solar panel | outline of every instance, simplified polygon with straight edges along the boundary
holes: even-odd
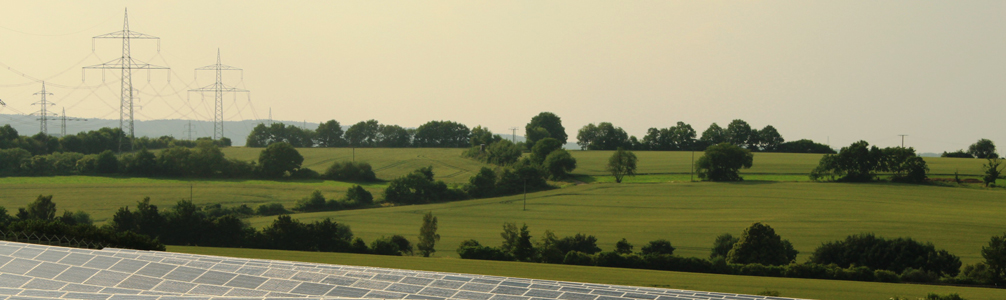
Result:
[[[224,296],[235,297],[260,297],[264,296],[269,293],[265,291],[260,291],[249,289],[234,288]]]
[[[244,275],[238,275],[227,283],[226,286],[254,289],[263,283],[267,280],[267,278],[259,277]]]
[[[22,248],[14,253],[10,255],[10,256],[22,258],[31,259],[42,253],[44,251],[43,249],[33,248]]]
[[[176,268],[176,266],[166,264],[158,263],[149,263],[149,264],[135,272],[136,274],[149,276],[154,277],[161,277]]]
[[[108,299],[111,295],[104,294],[88,293],[71,292],[64,295],[63,297],[69,299],[97,300],[104,300]]]
[[[456,290],[427,287],[418,293],[421,295],[440,297],[448,298],[454,295],[458,291]]]
[[[100,269],[106,269],[114,265],[121,260],[120,258],[101,256],[96,256],[82,266]]]
[[[372,291],[361,298],[365,298],[386,299],[402,299],[408,296],[408,294],[380,291]]]
[[[77,267],[71,267],[53,279],[60,281],[70,282],[75,283],[81,283],[87,280],[91,276],[95,274],[98,270],[89,268]]]
[[[64,257],[70,253],[64,251],[48,250],[35,257],[35,260],[50,262],[56,262]]]
[[[232,288],[227,288],[223,287],[207,285],[197,285],[194,289],[190,290],[189,294],[204,295],[209,295],[222,296],[228,292]]]
[[[180,266],[175,269],[162,277],[165,279],[181,281],[189,282],[195,279],[207,271],[190,267]]]
[[[31,277],[22,276],[11,274],[0,274],[0,287],[4,287],[15,288],[19,287],[26,283],[32,279]]]
[[[532,297],[541,298],[555,299],[559,297],[564,292],[560,292],[548,290],[532,289],[523,295]]]
[[[273,291],[276,292],[289,292],[301,282],[278,279],[270,279],[258,287],[259,290]]]
[[[338,297],[355,298],[359,298],[367,294],[371,290],[364,289],[347,287],[343,287],[339,286],[340,287],[336,287],[326,294],[326,296]]]
[[[61,291],[76,292],[95,293],[101,290],[103,287],[87,285],[71,283],[67,285],[60,289]]]
[[[237,275],[229,273],[214,271],[208,271],[192,282],[196,283],[214,285],[222,285]]]
[[[162,280],[155,278],[136,275],[133,275],[124,280],[115,287],[133,289],[146,290],[150,290],[162,282]]]
[[[48,290],[59,290],[68,283],[51,280],[38,278],[34,278],[29,282],[20,287],[27,289]]]
[[[39,278],[44,278],[51,279],[58,275],[63,271],[70,267],[69,266],[47,262],[44,262],[37,266],[33,269],[25,274],[27,276]]]
[[[24,274],[36,266],[40,264],[40,262],[30,260],[21,258],[16,258],[6,264],[2,267],[0,267],[0,272],[5,273],[20,274]]]
[[[102,270],[97,273],[84,282],[85,284],[110,287],[115,286],[130,276],[129,274],[125,273],[103,270]]]
[[[94,257],[94,255],[83,254],[79,253],[71,253],[59,261],[59,263],[67,264],[77,266],[81,266]]]
[[[334,286],[329,285],[304,282],[289,292],[295,294],[316,295],[323,295],[330,291]]]
[[[163,281],[151,290],[157,291],[183,294],[191,290],[197,286],[196,284],[180,282],[172,281]]]
[[[18,296],[36,297],[51,298],[58,298],[67,293],[65,292],[54,291],[36,290],[25,290],[18,294]]]

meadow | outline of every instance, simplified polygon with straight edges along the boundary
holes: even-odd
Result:
[[[711,291],[731,293],[755,294],[767,291],[778,291],[780,296],[810,299],[848,300],[885,300],[897,296],[915,299],[924,297],[929,293],[947,294],[956,293],[969,300],[989,300],[1006,298],[1006,290],[1001,289],[864,282],[727,275],[579,266],[456,259],[443,257],[433,258],[387,256],[271,250],[170,246],[167,251],[198,254],[253,258],[289,260],[319,263],[340,264],[476,274],[491,274],[503,276],[653,287]]]

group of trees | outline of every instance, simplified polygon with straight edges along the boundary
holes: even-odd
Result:
[[[397,125],[380,124],[377,120],[373,119],[356,123],[344,131],[338,120],[332,120],[319,124],[316,130],[286,125],[282,123],[274,123],[270,125],[260,124],[256,126],[248,136],[247,147],[265,147],[274,143],[285,142],[297,147],[384,147],[388,148],[409,147],[468,147],[484,140],[477,130],[471,130],[465,125],[451,121],[430,121],[414,129],[407,129]],[[481,126],[475,128],[481,130]]]
[[[993,238],[989,247],[983,248],[983,255],[996,258],[965,268],[965,275],[960,272],[960,259],[944,250],[937,249],[930,243],[920,243],[908,238],[886,239],[869,234],[851,235],[844,240],[826,243],[817,248],[807,263],[796,263],[797,251],[771,227],[762,223],[755,223],[746,229],[738,239],[726,233],[716,238],[709,259],[676,256],[671,242],[663,239],[651,241],[641,247],[639,252],[634,252],[634,246],[624,238],[616,243],[614,251],[603,251],[597,245],[597,239],[591,235],[580,234],[559,238],[547,229],[540,239],[535,240],[526,224],[522,226],[507,222],[503,224],[502,243],[499,247],[484,245],[475,240],[466,240],[459,245],[456,252],[465,259],[500,260],[647,269],[760,276],[890,282],[930,282],[991,284],[1006,279],[1006,235]]]
[[[36,235],[51,238],[72,239],[116,247],[146,250],[165,250],[164,245],[159,241],[140,234],[118,232],[108,225],[100,227],[93,225],[90,215],[82,211],[71,212],[66,210],[60,216],[52,195],[45,196],[39,195],[35,200],[28,203],[26,207],[19,208],[14,216],[10,216],[5,207],[0,207],[0,231],[8,233],[17,233],[25,236]]]
[[[835,153],[830,147],[807,140],[802,140],[791,142],[786,142],[774,127],[769,124],[760,130],[754,129],[746,122],[738,119],[731,122],[725,129],[714,123],[698,137],[696,132],[691,125],[679,121],[676,125],[668,128],[651,128],[647,130],[647,134],[640,140],[634,136],[630,136],[620,127],[616,127],[608,122],[601,122],[596,125],[592,123],[584,126],[578,131],[577,144],[584,150],[614,150],[620,148],[636,150],[689,151],[701,151],[711,146],[723,143],[728,143],[752,151],[776,152],[817,153]]]
[[[962,150],[958,150],[954,152],[943,152],[940,157],[967,158],[979,158],[984,159],[997,158],[999,157],[994,144],[991,140],[985,139],[980,139],[979,141],[969,146],[967,151]]]
[[[546,181],[546,172],[525,158],[519,162],[510,166],[493,169],[486,167],[481,168],[478,173],[472,176],[467,184],[454,188],[449,187],[443,181],[434,179],[433,167],[424,167],[391,181],[385,190],[383,201],[395,204],[422,204],[460,200],[472,198],[484,198],[517,194],[524,192],[532,192],[550,188]]]
[[[811,180],[831,180],[861,182],[876,180],[878,172],[891,172],[893,181],[914,182],[923,182],[927,179],[928,167],[926,163],[921,157],[917,156],[913,148],[891,147],[881,149],[875,146],[871,146],[865,141],[858,141],[847,147],[843,147],[838,154],[828,154],[823,156],[818,165],[810,174]]]
[[[230,139],[213,140],[209,138],[200,138],[194,141],[190,140],[179,140],[169,136],[164,136],[156,138],[142,137],[132,139],[119,128],[104,128],[61,137],[56,137],[40,133],[32,136],[22,136],[8,124],[0,128],[0,149],[22,149],[33,155],[43,155],[55,153],[67,153],[96,154],[106,151],[119,151],[121,142],[121,149],[139,148],[154,149],[163,149],[177,146],[188,147],[194,147],[200,141],[209,141],[221,147],[231,146]]]

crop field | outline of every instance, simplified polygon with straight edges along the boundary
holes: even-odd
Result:
[[[289,181],[239,180],[191,180],[105,177],[91,176],[56,176],[54,177],[0,177],[0,205],[6,208],[10,214],[16,213],[18,207],[23,207],[41,194],[52,195],[60,214],[65,210],[73,211],[82,210],[88,212],[97,223],[102,223],[110,219],[120,206],[129,206],[135,208],[136,203],[146,197],[151,197],[151,203],[162,209],[173,207],[179,200],[190,198],[190,187],[193,202],[198,205],[221,204],[225,206],[236,206],[246,204],[253,208],[265,203],[281,203],[289,209],[296,201],[309,195],[313,190],[320,190],[328,198],[342,197],[353,184],[333,181]],[[373,193],[380,193],[384,184],[363,185]]]
[[[401,234],[415,240],[424,213],[431,211],[439,220],[439,233],[443,238],[437,245],[437,256],[457,256],[455,249],[462,240],[475,239],[486,245],[499,245],[503,222],[526,223],[535,238],[548,228],[561,237],[581,233],[596,235],[602,249],[613,250],[615,242],[625,237],[638,248],[650,240],[666,239],[679,249],[674,253],[685,256],[707,257],[715,236],[725,232],[739,237],[743,229],[755,222],[766,222],[784,238],[789,239],[800,253],[798,260],[805,260],[810,252],[823,242],[841,239],[852,234],[871,232],[884,237],[909,237],[922,241],[928,241],[957,255],[967,264],[979,261],[981,248],[992,236],[1006,232],[1006,220],[1000,213],[1006,210],[1006,194],[1005,190],[893,184],[862,184],[795,182],[685,183],[621,184],[603,183],[569,186],[561,189],[529,194],[527,200],[527,211],[523,210],[522,196],[517,196],[425,205],[299,214],[295,216],[305,222],[329,217],[349,225],[357,235],[369,241],[379,237]],[[248,220],[256,227],[266,227],[274,218],[261,217]]]
[[[469,260],[439,257],[435,258],[385,256],[352,254],[246,249],[170,246],[167,251],[187,253],[252,258],[289,260],[319,263],[340,264],[460,273],[483,274],[528,278],[684,289],[734,293],[755,294],[768,290],[779,292],[782,297],[839,300],[865,300],[869,299],[884,300],[897,296],[913,299],[921,298],[930,293],[948,294],[957,293],[966,299],[977,300],[1006,299],[1006,290],[986,288],[960,287],[825,280],[761,277],[692,273],[546,264]]]

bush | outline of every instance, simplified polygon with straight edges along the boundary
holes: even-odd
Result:
[[[880,282],[897,283],[901,281],[897,273],[887,270],[874,270],[874,276],[875,280]]]
[[[789,265],[788,265],[784,273],[784,277],[797,278],[822,279],[829,279],[833,278],[832,269],[824,265],[812,263],[808,263],[798,264],[794,263]]]
[[[900,279],[902,282],[923,283],[929,283],[934,282],[939,278],[934,272],[916,269],[911,268],[907,268],[900,274]]]
[[[333,163],[324,173],[322,178],[330,180],[360,182],[370,182],[378,180],[370,164],[365,162],[356,163],[356,162],[345,161]]]
[[[479,172],[469,179],[469,183],[463,187],[467,195],[473,198],[487,198],[495,195],[497,177],[494,171],[486,167],[482,167]]]
[[[909,268],[935,272],[942,275],[957,276],[961,264],[960,259],[944,250],[938,250],[930,243],[923,244],[908,238],[886,239],[869,234],[850,235],[844,240],[825,243],[818,247],[811,256],[810,262],[821,264],[834,264],[844,268],[848,268],[854,265],[867,267],[876,270],[890,270],[897,273],[902,272]]]
[[[371,193],[363,188],[359,185],[355,185],[347,190],[346,197],[347,202],[351,204],[358,205],[369,205],[373,204],[373,197]]]
[[[494,260],[501,261],[510,261],[514,260],[513,258],[500,249],[481,245],[475,240],[466,240],[459,245],[457,252],[461,258],[466,259]]]
[[[311,169],[307,168],[300,168],[293,172],[290,177],[296,179],[316,179],[321,178],[320,174],[317,172]]]
[[[543,161],[543,168],[549,173],[549,177],[555,180],[560,180],[569,176],[569,173],[573,171],[576,167],[576,159],[571,156],[567,150],[559,149],[550,153]]]
[[[941,154],[941,157],[954,158],[974,158],[974,156],[968,153],[963,150],[958,150],[954,152],[949,152],[949,153],[945,151]]]
[[[522,155],[521,149],[523,149],[521,145],[517,145],[507,140],[502,140],[491,143],[487,146],[484,152],[480,146],[476,146],[465,151],[462,155],[465,157],[473,158],[484,162],[500,166],[508,166],[518,161]]]
[[[563,260],[563,264],[572,265],[592,266],[594,263],[592,256],[589,254],[577,251],[571,251],[567,252]]]
[[[753,161],[753,154],[748,150],[729,143],[722,143],[706,148],[704,154],[696,163],[696,171],[698,175],[702,180],[715,181],[739,181],[744,179],[738,173],[741,168],[751,168]]]
[[[945,296],[942,296],[938,294],[934,293],[929,293],[926,298],[923,299],[928,300],[966,300],[954,292]]]
[[[673,255],[675,249],[669,241],[661,239],[661,240],[650,241],[649,243],[641,248],[641,254],[645,255],[654,254],[660,254]]]
[[[416,170],[409,174],[399,178],[392,180],[385,190],[385,202],[401,204],[418,204],[448,201],[460,198],[458,194],[450,192],[443,181],[434,181],[434,175],[432,171],[432,167],[424,167]]]
[[[781,265],[788,264],[795,259],[797,253],[787,241],[782,240],[780,236],[769,226],[761,223],[755,223],[748,227],[744,232],[738,241],[729,252],[727,256],[727,261],[731,263],[746,264],[757,263],[769,265]]]
[[[281,203],[271,203],[269,204],[264,204],[257,207],[256,212],[257,215],[266,216],[278,215],[290,213],[284,207]]]

